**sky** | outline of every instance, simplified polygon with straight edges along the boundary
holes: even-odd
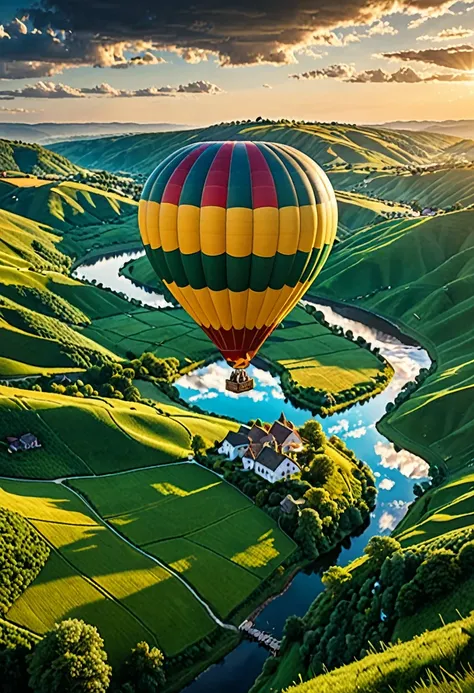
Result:
[[[58,122],[113,121],[204,125],[216,122],[261,117],[360,123],[379,123],[395,120],[437,120],[474,118],[474,0],[258,0],[26,0],[0,0],[0,122]]]

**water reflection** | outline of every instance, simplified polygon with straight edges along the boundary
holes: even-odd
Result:
[[[330,323],[352,330],[355,336],[361,335],[374,346],[378,347],[394,368],[395,374],[388,388],[373,399],[320,421],[327,434],[340,436],[374,471],[378,490],[377,506],[370,519],[359,535],[346,540],[342,546],[306,571],[298,573],[286,591],[267,605],[257,617],[256,622],[259,627],[280,637],[287,617],[291,614],[303,616],[322,589],[321,574],[332,564],[345,565],[361,555],[371,535],[391,532],[404,515],[413,497],[413,480],[427,478],[428,466],[424,460],[404,450],[397,452],[392,444],[377,432],[375,424],[384,414],[386,404],[394,399],[407,381],[414,379],[420,369],[430,365],[429,355],[421,348],[403,343],[394,335],[339,315],[331,308],[317,305]],[[230,369],[223,360],[184,376],[176,384],[183,398],[212,413],[231,416],[243,421],[258,418],[271,422],[282,412],[299,427],[312,416],[309,411],[296,407],[286,401],[278,379],[265,370],[251,366],[248,374],[255,379],[255,391],[238,395],[224,391],[224,382]],[[218,665],[210,668],[185,689],[186,693],[231,690],[235,693],[246,693],[249,677],[253,681],[261,671],[263,652],[257,644],[245,642],[240,645]],[[245,657],[245,682],[237,683],[240,673],[235,667]],[[253,656],[248,655],[252,648],[257,653]]]
[[[171,304],[166,301],[163,295],[138,287],[126,277],[120,275],[119,271],[127,261],[139,258],[144,255],[143,251],[112,256],[104,257],[97,260],[92,264],[84,264],[79,266],[74,270],[73,274],[76,278],[89,281],[95,279],[97,283],[101,283],[104,287],[109,288],[117,292],[121,292],[130,298],[138,299],[145,305],[156,308],[161,307],[170,307]]]

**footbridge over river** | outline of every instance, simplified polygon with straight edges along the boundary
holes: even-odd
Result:
[[[252,620],[245,620],[239,625],[239,630],[246,635],[249,639],[257,642],[263,646],[275,656],[279,653],[281,642],[269,634],[254,627]]]

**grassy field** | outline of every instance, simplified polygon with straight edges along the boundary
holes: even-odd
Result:
[[[426,456],[431,463],[444,465],[452,473],[463,468],[472,460],[474,453],[474,364],[472,360],[474,333],[464,327],[471,324],[474,313],[472,278],[474,251],[474,211],[461,211],[434,218],[385,222],[366,231],[357,233],[334,253],[321,275],[318,292],[323,295],[353,301],[359,296],[372,295],[365,299],[358,299],[357,303],[393,320],[415,336],[428,348],[437,365],[437,369],[409,400],[382,422],[383,431]]]
[[[295,544],[283,534],[269,517],[242,494],[215,474],[196,465],[186,464],[141,471],[100,479],[79,479],[71,482],[74,488],[90,500],[106,520],[134,543],[143,547],[183,575],[222,617],[226,616],[252,593],[264,578],[269,576],[295,550]]]
[[[332,334],[327,328],[320,324],[301,307],[297,306],[270,337],[261,350],[261,355],[285,368],[295,382],[303,387],[312,387],[334,392],[338,392],[356,385],[369,382],[382,371],[382,365],[374,355],[348,340]]]
[[[408,643],[393,646],[378,654],[371,654],[359,661],[318,677],[289,689],[288,693],[353,693],[360,691],[375,693],[405,693],[413,686],[430,670],[435,673],[460,671],[462,662],[466,664],[470,659],[474,629],[474,617],[467,618],[425,634]]]
[[[133,468],[157,465],[185,458],[190,454],[191,436],[198,432],[205,436],[209,444],[224,437],[229,429],[237,429],[236,424],[189,412],[180,407],[160,405],[161,412],[143,404],[97,398],[84,400],[47,393],[20,390],[0,386],[0,441],[7,436],[30,432],[37,436],[43,447],[14,455],[8,453],[6,445],[0,442],[0,475],[31,478],[52,478],[71,475],[104,474]]]
[[[74,140],[51,145],[51,149],[69,158],[78,165],[93,168],[104,168],[110,171],[151,172],[158,162],[175,149],[190,142],[214,140],[246,140],[284,142],[303,151],[322,164],[355,164],[388,165],[421,163],[448,150],[460,142],[459,138],[431,133],[405,133],[360,126],[318,123],[310,125],[302,124],[291,124],[287,122],[278,124],[250,123],[235,125],[229,124],[215,125],[194,130],[100,138],[92,140]]]
[[[38,632],[44,632],[57,620],[72,615],[83,618],[88,622],[99,626],[109,652],[115,661],[124,655],[140,639],[154,640],[170,655],[175,654],[214,630],[214,624],[203,608],[178,579],[127,544],[96,519],[70,490],[51,483],[1,482],[1,501],[3,506],[16,511],[27,517],[55,550],[52,565],[48,561],[45,569],[14,605],[8,614],[9,620]]]
[[[65,174],[77,173],[81,171],[81,168],[73,164],[67,159],[38,145],[15,142],[2,139],[0,142],[0,166],[1,170],[13,172],[14,175],[20,171],[24,173],[32,173],[35,167],[39,167],[44,173]]]

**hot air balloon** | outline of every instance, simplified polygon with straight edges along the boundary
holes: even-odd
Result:
[[[323,170],[307,155],[288,145],[268,142],[227,141],[194,143],[175,151],[157,166],[145,184],[139,206],[139,226],[146,253],[156,273],[181,305],[210,338],[233,369],[226,387],[236,393],[250,389],[254,384],[244,371],[266,339],[303,296],[322,268],[334,242],[337,226],[337,204],[332,186]]]

